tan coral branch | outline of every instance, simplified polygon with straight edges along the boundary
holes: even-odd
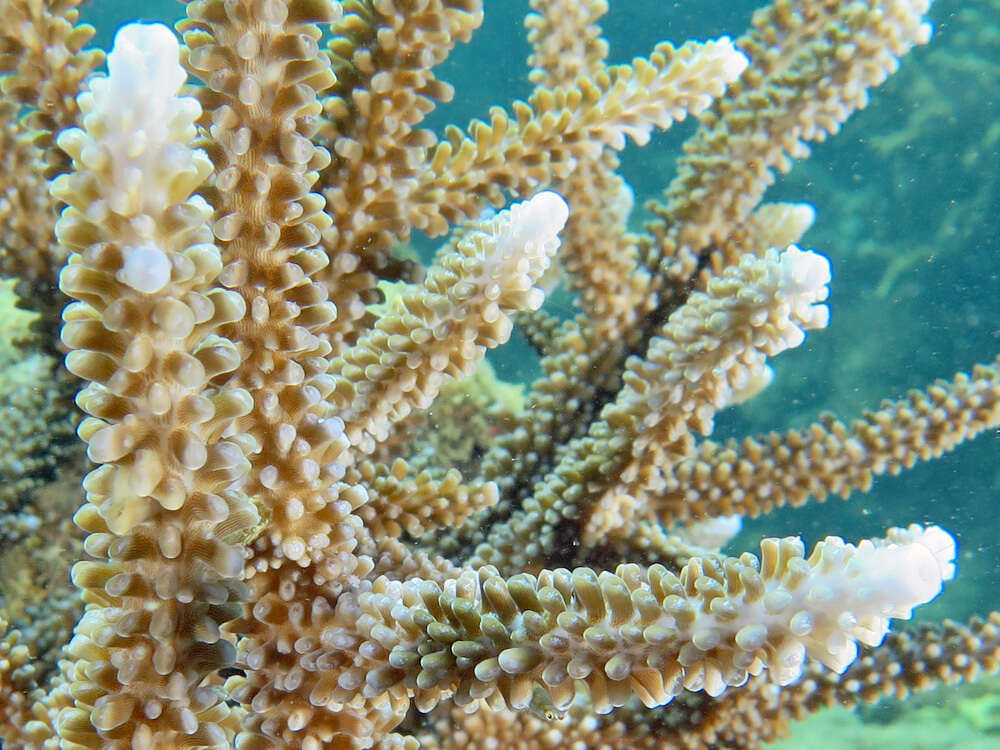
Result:
[[[1000,426],[1000,368],[995,361],[992,365],[978,365],[971,374],[960,373],[951,381],[938,381],[924,391],[913,390],[902,400],[885,402],[880,408],[846,424],[829,415],[809,427],[724,443],[702,442],[693,456],[682,461],[669,473],[665,490],[652,496],[648,514],[666,524],[708,516],[738,514],[753,518],[785,504],[799,506],[811,499],[824,500],[830,493],[845,497],[855,490],[867,491],[876,476],[897,474],[918,462],[937,458],[984,431]]]

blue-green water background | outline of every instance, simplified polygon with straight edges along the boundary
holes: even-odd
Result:
[[[775,360],[776,381],[752,403],[719,416],[716,436],[738,436],[809,423],[824,409],[848,419],[888,398],[989,360],[1000,350],[1000,276],[997,269],[1000,234],[1000,3],[951,0],[933,6],[934,40],[906,57],[901,71],[872,95],[872,104],[767,193],[767,200],[807,201],[816,207],[819,218],[801,243],[830,256],[834,270],[831,328],[811,335],[804,346]],[[959,575],[936,604],[921,609],[921,616],[959,618],[998,607],[1000,532],[996,509],[1000,495],[997,436],[989,434],[940,460],[916,467],[898,478],[881,478],[872,493],[781,512],[748,524],[732,549],[754,549],[761,535],[801,534],[810,542],[830,533],[853,539],[882,533],[887,526],[917,522],[941,524],[957,535],[960,547]],[[485,24],[469,45],[461,45],[437,73],[456,87],[455,100],[436,111],[428,122],[438,133],[448,121],[461,125],[530,92],[525,59],[529,51],[522,25],[528,0],[487,0]],[[757,4],[743,0],[684,2],[613,0],[603,25],[614,63],[647,54],[660,39],[674,42],[743,33]],[[684,122],[643,149],[630,146],[622,157],[624,174],[637,193],[637,206],[668,184],[681,142],[693,132],[694,122]],[[176,3],[106,0],[84,8],[83,16],[99,28],[98,43],[107,48],[117,25],[127,20],[173,20],[183,11]],[[505,378],[529,381],[537,371],[537,359],[523,343],[514,341],[493,358]]]

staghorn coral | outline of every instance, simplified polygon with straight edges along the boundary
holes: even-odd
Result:
[[[800,681],[779,691],[765,679],[754,678],[744,688],[713,700],[699,692],[677,698],[669,712],[649,712],[634,704],[605,717],[593,716],[586,702],[575,703],[563,717],[542,711],[516,712],[505,709],[467,714],[451,706],[436,709],[417,733],[424,750],[491,747],[496,744],[521,750],[584,746],[593,750],[612,748],[643,750],[654,748],[683,748],[687,750],[710,750],[714,748],[751,748],[784,735],[789,723],[819,709],[838,705],[852,707],[893,694],[902,697],[941,683],[952,684],[977,677],[980,669],[996,671],[1000,654],[1000,619],[995,612],[987,622],[974,617],[967,625],[948,621],[936,626],[925,625],[910,633],[891,633],[881,647],[863,650],[857,661],[841,675],[813,663]]]
[[[82,380],[80,434],[96,467],[83,479],[86,501],[73,518],[87,537],[71,578],[87,606],[54,674],[43,674],[28,661],[53,647],[25,629],[10,630],[0,652],[3,747],[358,747],[470,746],[495,731],[515,746],[757,747],[798,716],[838,700],[924,687],[997,669],[996,619],[882,642],[892,617],[906,617],[953,576],[954,540],[937,526],[912,526],[854,545],[830,536],[809,553],[797,538],[763,540],[760,556],[725,557],[700,533],[672,535],[669,527],[867,489],[873,477],[934,457],[1000,422],[998,369],[985,365],[846,425],[829,420],[797,432],[723,445],[707,441],[717,412],[751,397],[767,379],[767,361],[827,324],[828,261],[795,245],[813,215],[803,207],[759,205],[766,188],[815,142],[835,132],[912,46],[927,42],[926,1],[777,3],[757,13],[745,37],[657,48],[627,65],[611,65],[597,25],[605,3],[536,0],[528,22],[534,90],[526,100],[437,140],[421,122],[452,90],[433,71],[483,20],[478,0],[194,1],[179,26],[183,44],[163,25],[130,25],[119,32],[105,75],[91,76],[73,100],[73,74],[43,74],[62,95],[56,115],[11,120],[11,131],[39,129],[33,158],[50,173],[56,253],[69,255],[58,284],[73,301],[62,314],[67,369]],[[542,353],[542,375],[482,455],[463,459],[463,475],[421,444],[414,425],[449,383],[475,373],[486,351],[505,343],[517,324]],[[674,178],[643,233],[627,228],[631,201],[614,153],[689,115],[700,118]],[[72,6],[10,3],[10,14],[33,19],[37,38],[60,29],[82,79],[96,62]],[[34,111],[51,110],[51,88],[37,88],[35,48],[6,41],[6,90]],[[415,229],[440,236],[458,225],[422,277],[389,252]],[[543,311],[541,285],[556,258],[581,314],[558,321]],[[407,285],[382,307],[380,282],[402,278]],[[38,206],[37,180],[7,206]]]

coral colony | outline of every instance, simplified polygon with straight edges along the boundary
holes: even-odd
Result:
[[[94,29],[78,23],[76,2],[6,0],[2,4],[4,272],[33,318],[27,344],[44,362],[31,377],[43,402],[23,405],[59,435],[16,460],[26,479],[0,499],[6,541],[25,545],[46,524],[77,544],[71,586],[56,581],[44,605],[25,605],[0,617],[0,736],[4,747],[133,750],[204,747],[273,748],[752,748],[781,734],[788,721],[836,702],[855,704],[997,669],[997,618],[886,636],[891,618],[906,618],[954,575],[955,540],[942,527],[912,525],[852,544],[831,536],[807,552],[799,538],[764,539],[756,556],[719,553],[743,516],[870,487],[873,476],[910,466],[1000,423],[1000,372],[984,365],[845,424],[833,419],[767,439],[712,443],[713,415],[764,388],[770,359],[828,324],[828,259],[796,244],[814,216],[808,205],[762,203],[765,189],[816,141],[832,133],[930,32],[926,0],[781,0],[757,12],[746,36],[658,47],[627,65],[611,65],[598,24],[604,0],[533,0],[528,26],[532,95],[440,138],[419,126],[436,102],[454,95],[433,71],[483,20],[480,0],[194,0],[177,28],[137,23],[120,28],[108,57],[87,46]],[[629,231],[630,190],[617,172],[617,150],[689,115],[700,122],[645,230]],[[539,352],[542,374],[521,402],[506,406],[482,359],[518,326]],[[53,519],[28,464],[55,469],[75,454],[66,426],[75,426],[91,463],[79,493],[63,487],[70,509]],[[396,251],[416,230],[447,239],[426,269]],[[554,278],[577,297],[576,317],[558,319],[542,306]],[[26,546],[36,558],[54,545]]]

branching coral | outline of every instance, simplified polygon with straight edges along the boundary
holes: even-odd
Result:
[[[929,33],[924,0],[778,2],[756,14],[746,37],[658,47],[627,65],[611,65],[597,25],[605,3],[535,0],[529,21],[533,91],[527,100],[438,139],[420,125],[435,104],[454,93],[433,71],[483,20],[479,0],[194,0],[178,27],[183,43],[165,26],[133,24],[120,29],[102,75],[72,5],[8,3],[40,39],[56,34],[74,71],[44,68],[33,45],[5,36],[5,91],[33,112],[11,122],[12,139],[52,178],[47,198],[29,180],[6,206],[50,214],[52,257],[69,256],[59,278],[67,370],[82,380],[80,430],[92,463],[75,523],[88,535],[71,577],[87,605],[53,675],[25,668],[32,647],[16,629],[0,644],[0,702],[4,747],[125,748],[225,747],[396,748],[461,746],[470,732],[502,731],[524,747],[634,742],[635,747],[756,746],[837,691],[855,694],[853,670],[869,670],[868,684],[925,686],[878,664],[901,643],[880,646],[893,618],[906,618],[954,575],[955,540],[938,526],[913,526],[854,544],[830,536],[808,554],[798,538],[763,540],[760,556],[729,557],[703,545],[720,531],[713,519],[868,487],[872,476],[931,458],[1000,421],[1000,375],[984,366],[845,427],[839,421],[739,445],[708,442],[717,412],[752,396],[769,377],[766,362],[828,324],[829,261],[796,245],[812,217],[808,208],[759,205],[775,176],[839,126]],[[539,347],[543,374],[482,455],[463,460],[465,476],[419,447],[419,423],[447,383],[467,377],[517,326]],[[630,198],[614,153],[690,115],[700,122],[646,232],[629,232]],[[937,680],[996,669],[996,626],[992,621],[950,648]],[[541,283],[557,258],[581,314],[559,321],[544,311]],[[423,274],[390,252],[415,229],[441,236],[453,233]],[[536,714],[556,721],[566,711],[588,719],[564,733],[540,731]],[[378,306],[386,279],[406,282],[387,304]],[[480,715],[443,715],[444,700]],[[7,267],[27,276],[36,266],[25,260]]]

